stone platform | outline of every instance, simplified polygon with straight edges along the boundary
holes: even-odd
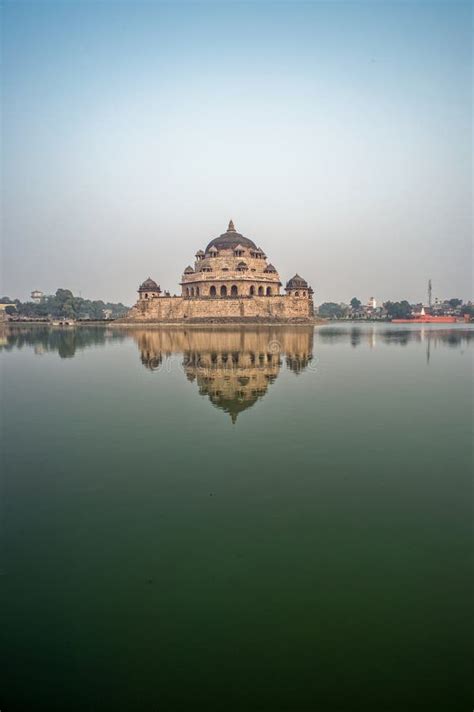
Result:
[[[266,296],[202,298],[198,297],[162,296],[146,300],[139,300],[125,318],[116,321],[124,323],[280,323],[315,323],[312,299],[289,295]]]

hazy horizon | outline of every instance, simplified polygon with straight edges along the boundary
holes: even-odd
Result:
[[[6,2],[3,7],[2,244],[2,294],[26,299],[34,288],[50,293],[63,286],[86,298],[133,303],[139,283],[150,276],[171,293],[178,293],[181,274],[199,248],[224,231],[232,217],[237,230],[260,245],[285,281],[298,271],[314,288],[316,302],[362,299],[425,301],[428,277],[433,280],[433,297],[472,299],[472,59],[472,4],[459,2],[380,3],[278,2],[159,2]]]

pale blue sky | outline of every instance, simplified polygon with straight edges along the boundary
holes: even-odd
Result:
[[[374,296],[378,299],[423,299],[428,278],[433,278],[435,296],[472,298],[471,187],[472,77],[472,23],[470,3],[446,2],[110,2],[5,2],[3,10],[3,264],[1,293],[25,298],[34,287],[49,292],[64,286],[87,297],[134,302],[137,283],[150,275],[173,293],[196,250],[223,231],[232,217],[238,230],[260,244],[285,281],[297,271],[314,286],[316,302]]]

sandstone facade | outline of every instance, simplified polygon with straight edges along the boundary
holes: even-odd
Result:
[[[241,322],[276,322],[280,323],[293,322],[305,322],[313,318],[312,300],[286,295],[277,296],[245,298],[218,298],[214,299],[197,297],[192,298],[178,297],[163,297],[146,300],[139,300],[126,317],[127,321],[146,323],[207,323],[220,322],[224,323]]]
[[[304,279],[296,275],[286,283],[285,294],[280,294],[281,280],[274,266],[268,263],[265,253],[253,241],[237,232],[231,220],[227,231],[210,242],[204,250],[197,250],[194,265],[184,268],[181,284],[181,296],[172,296],[162,291],[155,281],[149,278],[139,287],[139,299],[124,321],[156,323],[269,322],[287,323],[312,321],[314,316],[313,301],[313,291]]]

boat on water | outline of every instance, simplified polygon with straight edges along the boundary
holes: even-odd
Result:
[[[393,319],[391,323],[457,323],[458,321],[457,317],[447,316],[434,316],[426,315],[423,317],[415,317],[411,319]]]
[[[392,323],[455,323],[459,320],[453,316],[439,316],[426,314],[424,308],[422,308],[421,313],[416,315],[412,318],[402,319],[392,319]]]

